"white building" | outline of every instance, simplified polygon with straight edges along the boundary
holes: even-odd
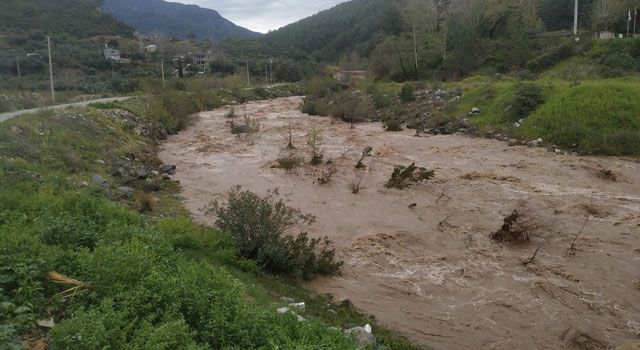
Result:
[[[145,47],[145,51],[149,53],[153,53],[157,52],[158,48],[157,45],[153,45],[153,44]]]

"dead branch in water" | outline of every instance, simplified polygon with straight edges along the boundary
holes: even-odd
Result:
[[[526,266],[532,263],[535,259],[538,253],[542,246],[538,246],[531,258],[528,260],[523,262],[523,265]]]
[[[580,230],[574,238],[571,244],[567,250],[566,249],[566,254],[570,256],[571,256],[575,255],[576,251],[575,243],[576,243],[579,238],[582,234],[586,226],[590,219],[590,216],[588,216],[582,226]]]

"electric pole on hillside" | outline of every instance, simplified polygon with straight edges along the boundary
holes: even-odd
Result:
[[[273,60],[274,59],[270,58],[269,67],[270,79],[270,83],[273,84],[273,70],[272,68],[273,64]]]
[[[249,62],[247,60],[246,62],[246,66],[247,82],[248,86],[250,86],[251,85],[250,80],[249,66]]]
[[[52,64],[51,49],[51,45],[50,38],[51,37],[47,36],[48,49],[49,67],[50,79],[50,83],[52,102],[56,103],[55,102],[55,93],[54,88],[53,73]]]
[[[578,31],[578,18],[579,0],[575,0],[574,9],[574,35],[577,39]]]
[[[162,81],[163,87],[166,87],[165,81],[164,64],[164,60],[165,59],[161,58],[161,69]]]
[[[627,30],[627,37],[629,37],[630,33],[630,26],[632,18],[631,14],[631,10],[629,10],[628,13]]]
[[[20,55],[16,56],[16,66],[18,77],[18,79],[22,80],[21,79],[21,75],[20,60],[19,56]]]

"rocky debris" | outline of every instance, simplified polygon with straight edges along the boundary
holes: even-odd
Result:
[[[136,177],[139,179],[143,180],[149,177],[150,174],[148,170],[143,168],[141,168],[136,170]]]
[[[436,99],[441,99],[445,100],[449,98],[449,94],[446,92],[440,89],[436,90],[438,91],[433,92],[432,96],[433,95]]]
[[[540,138],[533,140],[527,143],[528,146],[531,147],[542,147],[544,143],[544,140]]]
[[[463,118],[458,120],[452,121],[447,121],[439,124],[432,128],[426,129],[425,132],[429,134],[438,135],[450,135],[456,133],[467,133],[474,132],[476,129],[474,125],[470,123],[467,118]]]
[[[481,110],[477,107],[473,107],[471,110],[471,114],[476,115],[476,114],[480,114],[481,112]]]
[[[276,310],[278,314],[284,314],[288,312],[289,310],[289,308],[287,307],[281,307]]]
[[[118,192],[125,197],[129,197],[133,195],[134,191],[131,187],[125,186],[120,186],[122,187],[118,187]]]
[[[102,165],[106,165],[106,162],[105,161],[101,159],[98,159],[94,162],[97,164]]]
[[[344,332],[345,335],[354,337],[357,342],[362,345],[367,346],[375,346],[376,342],[376,338],[371,331],[371,326],[367,324],[363,327],[359,326],[347,329]]]
[[[168,164],[163,164],[159,169],[159,173],[163,175],[165,174],[170,175],[174,175],[176,172],[176,165]]]
[[[294,314],[296,317],[298,322],[303,322],[307,320],[303,317],[299,315],[294,313]]]
[[[95,175],[92,176],[92,182],[97,185],[104,189],[108,188],[109,187],[108,183],[106,179],[100,175],[95,174]]]
[[[161,187],[160,185],[152,183],[145,183],[143,187],[143,191],[147,193],[156,192],[160,191]]]
[[[508,145],[511,147],[516,146],[518,145],[518,141],[515,139],[509,139],[508,141]]]

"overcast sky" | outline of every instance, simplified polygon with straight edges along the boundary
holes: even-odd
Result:
[[[179,2],[189,4],[195,4],[199,6],[216,10],[223,16],[236,24],[254,31],[265,33],[314,14],[322,10],[330,8],[339,3],[347,0],[167,0],[173,2]]]

